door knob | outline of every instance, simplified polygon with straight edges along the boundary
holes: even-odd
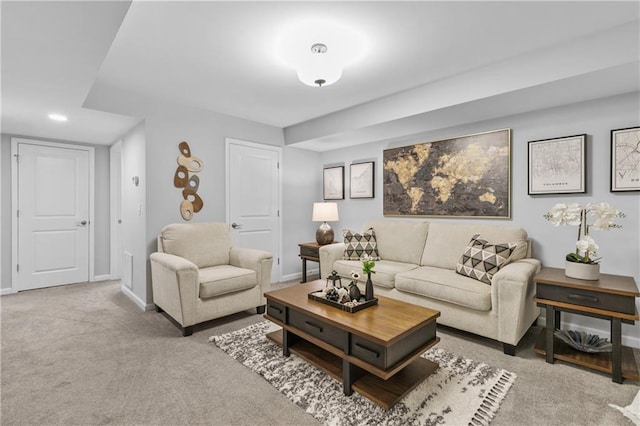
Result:
[[[85,226],[87,225],[87,221],[85,220],[83,220],[81,221],[77,223],[76,222],[76,226]]]
[[[237,229],[241,228],[243,226],[239,224],[238,224],[234,222],[234,223],[231,224],[232,228]]]

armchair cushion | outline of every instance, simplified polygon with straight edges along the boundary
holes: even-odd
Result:
[[[199,298],[204,299],[253,288],[258,284],[257,279],[257,275],[255,271],[228,265],[221,265],[199,269]]]
[[[226,224],[222,223],[178,223],[165,226],[162,230],[161,237],[162,251],[184,258],[192,262],[199,268],[203,268],[220,265],[225,265],[229,264],[229,254],[231,247],[231,238]]]

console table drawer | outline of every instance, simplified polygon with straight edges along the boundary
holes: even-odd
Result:
[[[345,344],[347,337],[347,333],[344,331],[315,319],[311,317],[294,310],[290,310],[289,313],[288,324],[339,349],[344,349]]]
[[[286,309],[284,306],[270,300],[267,300],[267,314],[272,317],[277,319],[286,324]]]
[[[546,284],[537,282],[537,298],[542,299],[556,301],[582,306],[635,315],[635,298],[621,295],[600,292]]]

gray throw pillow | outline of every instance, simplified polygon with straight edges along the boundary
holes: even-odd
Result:
[[[458,262],[456,266],[456,273],[490,284],[493,276],[499,269],[507,264],[510,256],[515,251],[518,246],[517,242],[510,243],[490,244],[485,240],[481,238],[479,234],[475,234],[472,238]]]
[[[342,230],[343,234],[345,246],[344,255],[344,259],[349,260],[361,260],[365,255],[369,256],[372,260],[380,260],[377,248],[377,244],[373,228],[370,228],[361,234],[352,232],[347,229]]]

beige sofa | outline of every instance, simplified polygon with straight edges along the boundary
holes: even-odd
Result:
[[[272,255],[265,251],[245,248],[233,247],[228,225],[224,223],[182,223],[165,226],[158,238],[158,251],[150,255],[153,296],[153,301],[158,311],[164,311],[179,324],[185,337],[193,333],[193,325],[256,307],[258,313],[264,313],[265,302],[264,293],[270,289],[270,283],[272,264]]]
[[[376,294],[435,309],[441,312],[438,323],[499,341],[503,344],[504,353],[514,355],[519,341],[538,316],[539,312],[534,301],[535,287],[532,278],[540,269],[540,261],[531,258],[531,250],[526,231],[520,228],[502,226],[416,221],[400,221],[389,219],[366,224],[364,230],[370,227],[374,229],[380,260],[376,262],[372,279]],[[474,234],[479,234],[490,243],[518,243],[517,248],[509,258],[509,262],[493,275],[490,285],[456,273],[456,265]],[[361,272],[361,261],[343,259],[345,243],[337,243],[320,247],[321,278],[326,278],[334,269],[341,277],[348,277],[351,271]]]

